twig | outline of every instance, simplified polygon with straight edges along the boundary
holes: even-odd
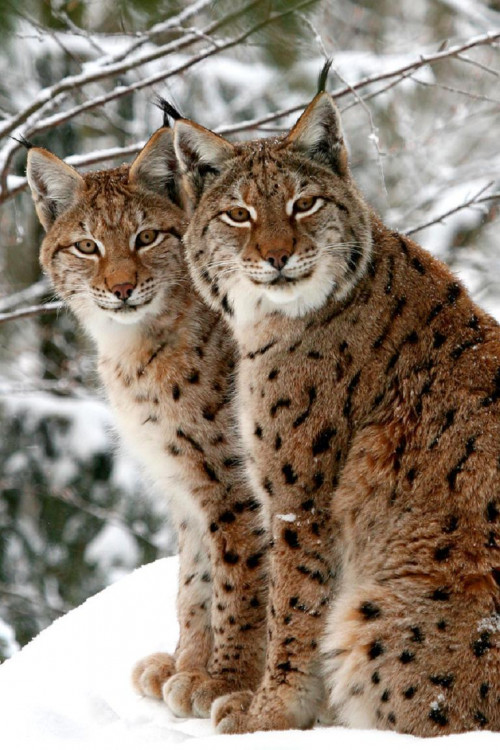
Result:
[[[43,279],[22,290],[14,293],[0,300],[0,312],[11,310],[18,305],[27,303],[40,298],[49,292],[50,288],[50,284],[47,279]]]
[[[479,190],[473,197],[459,205],[447,211],[425,223],[411,228],[404,231],[405,235],[411,235],[438,223],[442,223],[445,219],[458,212],[472,206],[491,201],[500,200],[500,193],[494,193],[483,197],[479,197],[494,183],[491,182]]]
[[[51,302],[40,305],[37,305],[10,312],[0,314],[0,323],[11,321],[23,318],[32,317],[48,312],[58,311],[64,307],[63,302]]]

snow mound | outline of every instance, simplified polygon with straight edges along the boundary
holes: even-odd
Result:
[[[175,606],[177,575],[177,559],[170,557],[143,567],[109,587],[51,625],[29,644],[0,667],[1,745],[6,748],[30,747],[39,750],[66,748],[73,750],[162,750],[184,742],[187,750],[219,750],[236,747],[241,750],[306,750],[313,741],[317,750],[354,750],[368,747],[372,750],[391,750],[395,748],[422,750],[431,745],[440,750],[467,748],[488,750],[498,746],[497,735],[485,732],[425,740],[386,732],[349,730],[341,728],[315,728],[314,733],[297,731],[261,733],[237,737],[215,735],[208,720],[174,718],[163,703],[135,695],[130,682],[131,669],[137,659],[153,651],[174,649],[177,637]]]

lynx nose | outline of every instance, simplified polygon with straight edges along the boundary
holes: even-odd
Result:
[[[266,259],[269,264],[279,271],[283,269],[289,259],[290,255],[287,251],[281,248],[271,250],[266,253]]]
[[[127,282],[127,283],[116,284],[111,288],[111,292],[119,299],[123,301],[128,300],[132,293],[135,288],[133,284]]]

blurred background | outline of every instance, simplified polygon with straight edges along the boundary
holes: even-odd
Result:
[[[134,0],[106,3],[93,0],[26,0],[0,3],[0,660],[9,656],[53,620],[138,565],[175,552],[176,541],[168,520],[168,500],[145,489],[133,460],[118,449],[109,412],[95,376],[93,350],[71,315],[57,305],[39,269],[38,250],[42,235],[25,184],[25,151],[12,137],[24,136],[83,170],[111,166],[130,160],[161,122],[161,114],[153,103],[158,94],[172,100],[184,114],[233,139],[260,137],[287,129],[316,91],[316,78],[326,56],[334,57],[328,87],[342,111],[353,171],[366,197],[391,227],[407,233],[443,260],[466,282],[476,300],[500,320],[499,178],[500,72],[500,0],[375,0],[353,1]]]

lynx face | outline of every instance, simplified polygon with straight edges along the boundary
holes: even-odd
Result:
[[[253,319],[256,314],[275,310],[294,317],[321,306],[331,293],[340,299],[346,296],[363,273],[370,258],[371,246],[368,212],[349,177],[345,150],[335,107],[330,97],[323,93],[315,99],[286,138],[232,145],[195,124],[182,120],[176,124],[176,148],[178,157],[195,190],[203,180],[201,197],[185,239],[188,257],[196,282],[209,303],[222,308],[228,314],[234,309],[237,319]]]
[[[28,175],[39,217],[47,232],[41,251],[41,262],[60,296],[68,301],[84,325],[96,336],[102,326],[109,326],[109,320],[123,324],[135,324],[150,315],[157,315],[173,286],[180,281],[179,274],[185,275],[181,247],[181,237],[185,227],[185,218],[169,180],[168,161],[173,159],[170,131],[161,129],[150,141],[133,164],[115,169],[81,175],[45,150],[36,148],[30,150]]]

